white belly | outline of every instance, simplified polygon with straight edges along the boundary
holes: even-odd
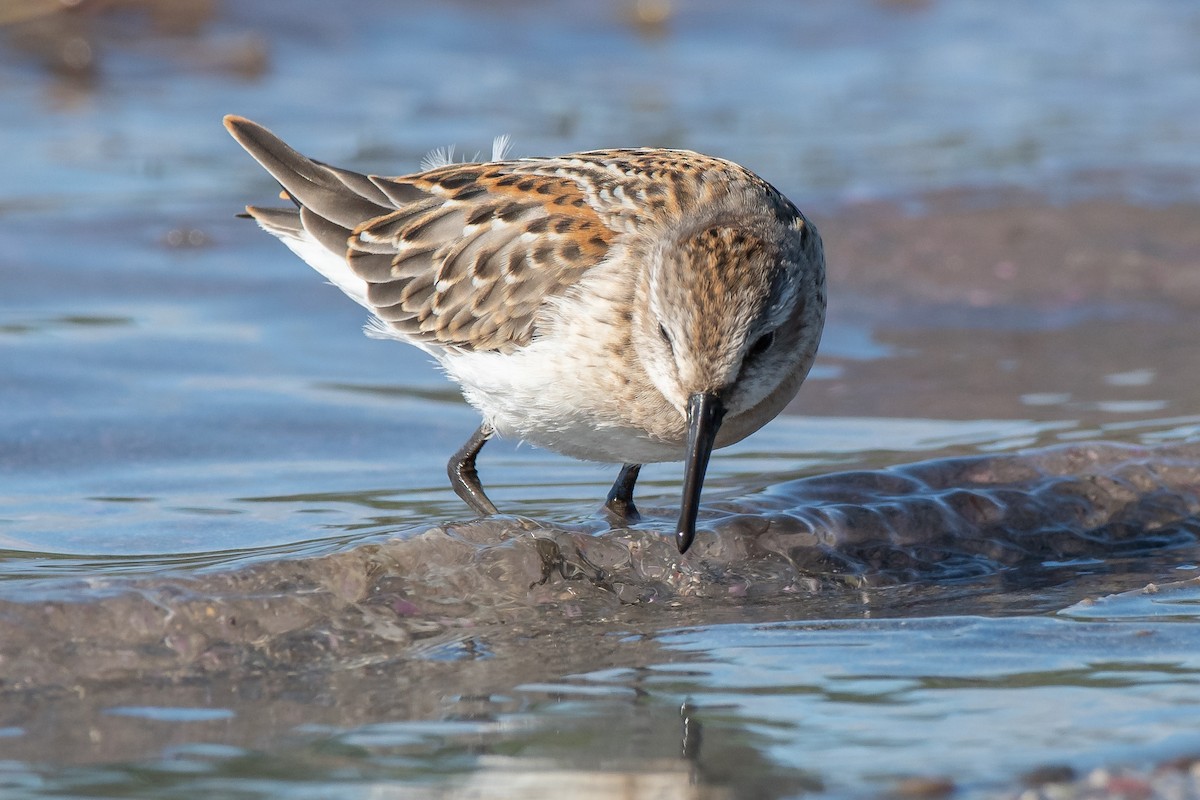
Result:
[[[520,440],[579,459],[615,463],[641,463],[682,460],[684,456],[684,438],[674,441],[653,437],[626,417],[621,400],[608,390],[611,364],[600,363],[576,342],[543,339],[510,354],[489,353],[442,353],[440,359],[449,376],[461,384],[467,399],[500,436]],[[680,432],[685,428],[680,414]]]

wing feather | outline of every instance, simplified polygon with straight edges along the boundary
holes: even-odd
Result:
[[[263,127],[242,118],[228,117],[225,124],[237,141],[279,181],[300,210],[251,209],[260,224],[285,240],[306,236],[332,254],[319,268],[328,275],[346,265],[333,280],[366,305],[398,336],[420,343],[472,350],[510,351],[528,344],[536,334],[539,317],[552,299],[561,296],[604,257],[639,208],[629,195],[669,175],[671,158],[651,163],[640,151],[600,151],[556,158],[452,164],[424,172],[389,178],[363,175],[316,162],[298,153]]]
[[[387,307],[385,321],[403,337],[475,350],[510,350],[527,344],[536,333],[537,316],[549,298],[562,294],[605,256],[614,234],[602,225],[596,213],[574,206],[568,215],[544,200],[572,193],[582,199],[582,194],[570,179],[552,175],[513,175],[510,163],[454,165],[418,175],[378,182],[390,193],[404,196],[399,189],[407,180],[438,204],[427,201],[363,223],[349,235],[348,264],[368,285],[368,300]],[[382,248],[392,253],[391,270],[381,269]],[[581,230],[591,228],[591,240],[576,241]],[[577,220],[590,217],[583,229]]]

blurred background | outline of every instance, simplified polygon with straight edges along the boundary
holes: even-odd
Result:
[[[0,607],[0,692],[11,698],[0,733],[0,790],[137,796],[146,781],[184,796],[231,786],[247,796],[352,796],[461,780],[467,793],[556,766],[611,797],[601,754],[650,787],[756,797],[881,792],[907,773],[950,775],[964,793],[992,790],[1047,759],[1085,768],[1124,759],[1156,761],[1200,745],[1173,710],[1195,707],[1195,613],[1180,605],[1173,628],[1154,629],[1162,664],[1131,645],[1138,623],[1062,629],[1054,615],[1085,597],[1188,576],[1197,560],[1191,550],[1133,561],[1089,554],[1046,566],[1056,577],[1022,581],[993,562],[975,564],[991,582],[811,594],[796,577],[754,572],[728,594],[760,600],[686,610],[568,604],[557,580],[521,599],[522,634],[490,630],[478,609],[448,612],[496,585],[437,574],[435,606],[384,655],[315,663],[299,645],[250,657],[226,686],[221,650],[195,631],[133,647],[145,619],[112,602],[122,579],[182,620],[181,598],[220,579],[230,605],[273,593],[318,573],[328,554],[367,558],[365,544],[396,540],[436,545],[442,526],[471,518],[445,483],[444,462],[478,424],[454,387],[415,349],[362,337],[363,312],[238,213],[246,203],[270,204],[278,189],[220,127],[227,112],[256,119],[311,157],[367,173],[404,174],[438,146],[471,158],[508,133],[515,157],[641,145],[690,148],[743,163],[785,192],[822,230],[830,269],[830,318],[817,366],[786,415],[713,461],[706,501],[737,500],[752,521],[787,479],[1096,440],[1141,447],[1194,443],[1200,430],[1196,337],[1200,295],[1200,6],[1189,0],[1014,0],[998,5],[959,0],[453,0],[436,4],[395,0],[3,0],[0,4]],[[595,516],[616,470],[498,441],[479,458],[484,485],[505,512],[620,544]],[[679,499],[678,464],[644,471],[638,495],[650,531],[669,526]],[[357,641],[281,590],[271,615],[297,641]],[[679,766],[680,733],[708,703],[709,762],[700,778]],[[670,558],[629,579],[639,592],[673,572]],[[792,619],[835,621],[816,641],[807,627],[754,627]],[[870,622],[870,616],[935,617],[912,628]],[[1020,662],[1012,642],[1040,642],[1039,660]],[[1131,659],[1114,680],[1105,659],[1119,650]],[[972,708],[975,734],[964,740],[958,713]],[[1185,484],[1197,464],[1171,462]]]
[[[464,154],[484,149],[497,131],[511,133],[523,153],[540,154],[602,146],[645,144],[719,152],[773,178],[806,206],[978,184],[1027,187],[1062,199],[1096,188],[1121,190],[1157,202],[1193,195],[1197,168],[1197,23],[1190,3],[1016,2],[1002,11],[969,3],[904,0],[723,3],[700,0],[615,0],[611,2],[450,2],[436,5],[359,0],[337,12],[307,0],[282,4],[171,0],[9,0],[4,7],[5,125],[13,152],[5,185],[9,195],[71,193],[146,191],[157,181],[175,194],[214,191],[247,172],[213,131],[211,119],[231,110],[266,121],[305,145],[365,169],[401,169],[439,143],[456,143]]]

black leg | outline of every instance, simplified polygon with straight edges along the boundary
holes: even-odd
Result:
[[[605,506],[610,513],[620,521],[629,522],[635,522],[641,518],[633,502],[633,493],[635,484],[641,468],[641,464],[624,464],[607,498]]]
[[[452,457],[448,464],[447,469],[451,485],[456,494],[477,513],[485,516],[498,513],[497,509],[486,495],[480,482],[475,463],[478,454],[486,442],[493,436],[494,432],[488,424],[484,422],[472,436]]]

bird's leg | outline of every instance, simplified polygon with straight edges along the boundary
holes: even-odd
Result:
[[[451,485],[456,494],[477,513],[485,516],[498,513],[497,509],[486,495],[480,482],[475,464],[476,458],[482,448],[494,434],[494,430],[485,421],[471,437],[452,457],[447,466],[447,470]]]
[[[641,464],[624,464],[606,500],[605,507],[615,518],[622,522],[635,522],[639,520],[640,516],[633,501],[633,493],[635,484],[641,468]]]

